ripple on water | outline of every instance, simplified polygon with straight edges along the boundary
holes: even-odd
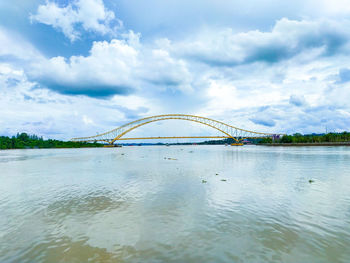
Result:
[[[0,190],[0,262],[350,262],[350,200],[347,187],[350,183],[349,148],[334,151],[330,149],[279,149],[263,147],[187,147],[181,151],[179,147],[126,147],[122,149],[124,155],[117,149],[53,150],[0,153],[6,162],[0,162],[1,179]],[[165,155],[178,160],[165,160]],[[310,178],[314,180],[313,184],[307,183]]]

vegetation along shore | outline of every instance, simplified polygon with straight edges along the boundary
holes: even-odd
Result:
[[[283,137],[273,140],[270,138],[261,138],[244,140],[244,144],[249,144],[273,146],[350,146],[350,132],[343,132],[341,133],[311,134],[303,135],[299,133],[292,135],[284,135]],[[52,148],[73,148],[96,147],[103,147],[105,144],[94,142],[95,143],[64,141],[51,139],[44,140],[43,138],[36,135],[29,135],[26,133],[19,133],[15,136],[10,137],[6,136],[0,136],[0,149],[29,149]],[[221,140],[212,140],[196,143],[199,145],[213,145],[230,144],[236,142],[232,139],[229,138]],[[141,143],[137,144],[133,143],[126,143],[122,145],[166,145],[163,143]],[[168,145],[188,145],[193,143],[189,142],[184,142],[182,143],[177,143],[165,144]]]
[[[292,135],[285,135],[281,138],[273,140],[270,138],[265,138],[260,141],[259,144],[271,146],[350,146],[350,133],[345,131],[341,133],[314,134],[303,135],[299,133]]]
[[[26,133],[19,133],[15,136],[10,137],[4,136],[0,136],[0,149],[27,149],[50,148],[72,148],[95,147],[103,147],[103,144],[97,143],[77,142],[67,141],[63,141],[51,139],[44,140],[43,138],[36,135],[29,135]]]

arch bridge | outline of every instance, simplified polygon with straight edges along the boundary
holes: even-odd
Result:
[[[152,116],[140,119],[134,121],[107,132],[88,137],[72,138],[71,141],[82,142],[93,142],[98,141],[113,144],[118,141],[127,140],[159,139],[167,139],[190,138],[231,138],[238,143],[242,141],[247,138],[278,138],[284,134],[278,134],[259,132],[247,130],[232,126],[223,122],[208,118],[193,115],[177,114],[168,114],[166,115],[160,115]],[[159,121],[163,121],[165,120],[182,120],[194,122],[202,124],[208,126],[221,132],[223,134],[220,136],[180,136],[168,137],[150,137],[128,138],[123,136],[135,129],[148,124]]]

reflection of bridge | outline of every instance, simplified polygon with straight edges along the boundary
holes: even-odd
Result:
[[[167,139],[190,138],[231,138],[237,142],[239,142],[247,138],[261,138],[266,137],[275,138],[280,136],[283,134],[277,134],[257,132],[247,130],[238,128],[213,119],[197,116],[192,115],[176,114],[168,114],[166,115],[158,115],[140,119],[126,124],[120,127],[105,133],[100,134],[93,136],[88,137],[74,138],[70,140],[75,141],[83,141],[88,142],[99,141],[106,142],[112,144],[117,141],[126,140],[156,139]],[[122,137],[126,134],[137,128],[150,123],[158,121],[169,120],[183,120],[195,122],[208,126],[217,130],[221,132],[224,136],[194,136],[172,137],[150,137],[128,138]]]

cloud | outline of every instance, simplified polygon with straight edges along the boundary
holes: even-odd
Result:
[[[31,44],[24,39],[19,34],[4,28],[0,26],[0,61],[6,61],[15,62],[19,61],[23,62],[24,60],[27,61],[42,57],[39,51]]]
[[[140,77],[144,80],[154,85],[162,87],[168,87],[172,88],[186,92],[192,90],[191,83],[192,79],[191,75],[187,68],[186,62],[180,59],[176,59],[170,55],[168,51],[161,49],[153,49],[150,55],[146,55],[143,59],[143,64],[140,70]]]
[[[304,17],[313,18],[315,13],[321,8],[320,0],[294,0],[294,2],[274,0],[261,0],[229,1],[219,0],[215,1],[211,0],[167,0],[169,1],[155,0],[142,1],[136,0],[122,0],[117,2],[118,12],[126,24],[132,25],[134,29],[140,32],[163,37],[170,36],[172,39],[177,38],[182,38],[194,34],[203,27],[210,26],[215,27],[214,32],[223,28],[232,28],[235,32],[259,29],[260,30],[268,30],[274,25],[275,21],[279,20],[284,17],[292,19],[299,19]],[[326,7],[322,9],[326,11],[329,10],[328,6],[333,6],[333,2],[338,2],[338,6],[339,10],[345,10],[345,2],[342,7],[339,2],[347,0],[338,0],[332,1],[322,0],[322,2],[328,2]],[[327,17],[324,11],[318,17]]]
[[[0,104],[0,111],[3,115],[0,119],[0,134],[12,136],[18,132],[25,132],[51,138],[68,140],[73,137],[93,135],[99,132],[106,131],[128,122],[136,116],[141,116],[146,113],[148,109],[154,109],[153,104],[143,97],[133,95],[126,97],[115,97],[109,100],[98,100],[88,97],[82,98],[78,96],[67,96],[51,91],[47,89],[33,88],[36,84],[34,82],[28,81],[23,71],[19,71],[12,66],[0,63],[0,85],[1,89]],[[16,79],[15,86],[9,84],[8,79]]]
[[[259,62],[268,64],[280,62],[297,56],[306,52],[315,51],[312,58],[323,56],[331,56],[335,54],[343,52],[350,39],[350,34],[347,28],[350,24],[348,20],[337,22],[329,20],[322,20],[312,21],[306,20],[298,21],[284,18],[276,22],[276,23],[270,32],[263,32],[258,30],[236,33],[230,28],[223,30],[204,30],[194,37],[173,45],[173,50],[179,54],[193,60],[205,63],[212,66],[221,66],[230,67]]]
[[[272,127],[276,125],[275,121],[271,119],[258,117],[253,118],[249,119],[254,123],[260,125],[266,126],[268,127]]]
[[[62,31],[64,35],[72,41],[77,40],[81,35],[82,30],[98,33],[103,35],[110,34],[114,34],[121,23],[120,21],[116,19],[114,12],[106,9],[102,0],[76,0],[63,7],[60,6],[53,2],[46,0],[45,5],[39,5],[36,15],[31,15],[30,18],[32,22],[38,22],[52,26],[56,29]]]
[[[138,107],[135,109],[131,109],[123,106],[117,105],[112,105],[114,106],[110,106],[110,108],[113,108],[118,110],[123,113],[126,119],[129,119],[134,120],[139,119],[145,114],[149,111],[149,108],[145,107]]]
[[[134,28],[133,20],[120,11],[127,4],[124,0],[118,3],[97,1],[56,1],[52,0],[38,6],[33,2],[35,14],[31,16],[33,22],[43,23],[55,27],[59,33],[43,25],[29,26],[33,30],[26,33],[27,40],[8,29],[0,28],[0,54],[0,82],[2,94],[0,108],[3,115],[0,127],[3,131],[14,133],[26,129],[36,133],[68,138],[78,136],[91,135],[117,127],[124,123],[145,116],[166,113],[186,113],[211,117],[245,129],[266,132],[295,133],[322,132],[326,126],[334,130],[348,129],[350,108],[348,102],[350,97],[349,18],[327,17],[318,18],[289,10],[281,13],[281,7],[292,7],[278,0],[257,2],[249,0],[242,4],[204,0],[198,13],[197,4],[183,1],[151,1],[156,9],[145,12],[150,3],[138,3],[139,15],[153,19],[153,32],[145,31],[141,34],[130,31],[116,34],[116,27],[119,23],[114,14],[115,10],[105,8],[118,7],[118,17],[122,17],[126,24]],[[187,27],[171,30],[178,25],[189,25],[193,21],[183,21],[173,24],[177,16],[160,20],[176,10],[181,12],[188,7],[183,15],[197,13],[191,31]],[[197,126],[192,130],[170,122],[164,125],[164,133],[179,129],[179,134],[197,134]],[[60,43],[49,52],[45,49],[53,40]],[[260,7],[276,5],[276,9],[266,12],[267,7],[251,9],[252,5]],[[226,23],[221,15],[220,21],[216,22],[221,11],[225,11]],[[337,0],[338,10],[334,14],[340,14],[342,0]],[[49,30],[50,40],[39,39]],[[67,44],[60,32],[73,41]],[[162,5],[162,10],[172,10],[167,13],[159,12],[158,5]],[[242,14],[231,19],[233,10]],[[298,11],[305,2],[297,0]],[[126,1],[135,10],[135,1]],[[16,27],[23,36],[25,27]],[[287,18],[281,18],[284,13],[293,13]],[[38,43],[35,48],[28,40]],[[172,34],[181,30],[181,35]],[[209,20],[202,18],[212,16]],[[87,13],[95,9],[91,15]]]
[[[260,126],[271,127],[273,127],[277,126],[277,123],[280,123],[281,119],[283,120],[282,116],[286,114],[288,110],[288,106],[287,108],[286,105],[280,103],[280,104],[265,106],[251,108],[252,113],[249,115],[254,117],[248,118],[251,122]],[[258,128],[260,131],[260,127]]]
[[[291,94],[289,101],[289,103],[298,107],[305,105],[306,103],[304,96],[292,95]]]
[[[94,121],[85,115],[83,115],[82,119],[84,124],[87,125],[95,124],[94,123]]]
[[[350,69],[344,68],[342,69],[340,69],[339,72],[339,81],[336,83],[342,83],[349,82],[350,80]]]
[[[284,120],[285,126],[286,129],[293,133],[296,132],[306,133],[319,132],[324,132],[326,126],[328,129],[328,131],[337,132],[341,132],[348,129],[350,122],[350,114],[349,109],[345,109],[331,105],[327,104],[321,104],[317,106],[310,106],[306,108],[302,111],[298,113],[293,116],[287,121]]]
[[[140,44],[139,40],[140,36],[131,31],[124,35],[124,39],[114,39],[110,41],[100,41],[94,42],[88,56],[73,56],[68,59],[59,56],[48,59],[44,59],[30,66],[28,73],[31,80],[37,81],[40,85],[64,94],[77,95],[86,95],[92,97],[106,98],[116,94],[123,95],[127,95],[135,92],[143,86],[154,87],[169,88],[186,92],[191,90],[191,77],[183,60],[171,58],[167,51],[159,49],[149,49]]]
[[[339,17],[340,16],[345,16],[349,15],[350,11],[350,7],[347,0],[335,0],[331,1],[325,0],[313,0],[308,2],[307,4],[313,12],[319,13],[322,15],[335,16]],[[315,5],[317,5],[317,9],[314,9]]]
[[[99,42],[94,42],[89,56],[71,56],[68,60],[63,57],[55,57],[35,64],[30,74],[31,78],[37,81],[44,86],[61,93],[74,95],[81,94],[93,97],[104,97],[116,94],[129,94],[133,92],[133,83],[132,70],[138,65],[138,51],[133,47],[128,44],[126,40],[115,40],[109,42],[105,41]]]
[[[141,90],[149,92],[153,90],[160,92],[169,90],[173,91],[192,92],[192,76],[188,69],[186,61],[174,57],[166,50],[161,47],[146,46],[140,43],[140,35],[132,31],[122,34],[121,38],[108,41],[94,41],[87,56],[72,56],[68,58],[61,56],[47,58],[42,54],[27,41],[14,33],[0,27],[0,39],[4,45],[0,45],[0,60],[18,66],[32,82],[37,82],[39,87],[49,89],[63,94],[74,95],[84,95],[97,98],[108,98],[114,95],[129,95]]]

